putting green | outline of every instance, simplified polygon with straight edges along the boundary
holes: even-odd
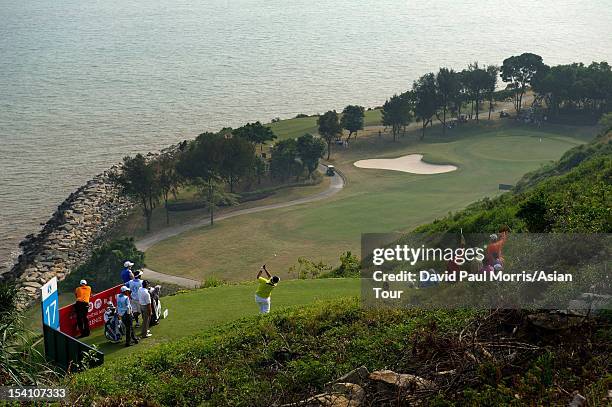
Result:
[[[289,268],[301,256],[335,265],[341,253],[348,250],[359,254],[361,233],[409,231],[418,225],[462,208],[475,200],[499,194],[498,184],[514,184],[523,174],[559,157],[567,150],[592,138],[597,130],[592,127],[569,127],[557,126],[540,129],[507,121],[487,124],[470,124],[448,131],[444,137],[436,127],[429,129],[424,141],[419,141],[419,131],[414,129],[394,143],[389,135],[360,137],[351,143],[350,148],[334,150],[333,164],[346,175],[348,182],[341,192],[326,200],[232,218],[210,227],[196,229],[158,243],[147,251],[147,265],[156,271],[199,279],[212,275],[224,279],[238,281],[249,278],[263,263],[268,263],[272,272],[284,277],[289,275]],[[433,175],[419,175],[387,170],[364,170],[353,166],[353,162],[366,158],[392,158],[415,153],[423,154],[426,162],[457,165],[457,171]]]

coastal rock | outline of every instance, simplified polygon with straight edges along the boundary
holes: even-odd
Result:
[[[39,234],[28,234],[19,245],[22,251],[17,262],[8,270],[0,270],[3,280],[16,280],[23,294],[20,301],[22,308],[37,300],[40,294],[40,286],[54,276],[61,280],[88,259],[93,251],[103,243],[108,233],[133,207],[134,203],[120,195],[117,187],[109,181],[110,170],[98,175],[71,194],[61,203],[48,221],[43,224]]]

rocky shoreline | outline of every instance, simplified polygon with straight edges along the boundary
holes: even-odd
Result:
[[[40,287],[55,275],[61,281],[74,269],[87,261],[91,254],[103,241],[109,231],[122,219],[127,215],[134,205],[130,200],[121,196],[117,187],[110,182],[109,174],[118,168],[114,166],[108,170],[96,176],[78,189],[62,202],[38,234],[29,234],[19,245],[22,251],[13,267],[8,270],[0,270],[0,281],[13,279],[21,293],[20,305],[25,308],[40,298]]]

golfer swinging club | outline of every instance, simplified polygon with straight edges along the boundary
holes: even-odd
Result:
[[[259,281],[259,285],[257,290],[255,294],[255,300],[259,307],[260,313],[270,313],[270,298],[272,290],[276,287],[280,280],[279,276],[271,276],[267,269],[265,263],[260,269],[257,275],[257,280]],[[262,277],[262,272],[266,274],[267,278]]]

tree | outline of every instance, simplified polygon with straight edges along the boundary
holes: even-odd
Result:
[[[156,171],[155,164],[148,162],[142,154],[138,154],[133,158],[126,156],[119,171],[111,175],[111,179],[115,184],[119,186],[123,194],[136,200],[142,208],[143,214],[146,220],[146,230],[150,231],[153,210],[157,204],[161,193],[159,179],[159,175]]]
[[[425,135],[425,130],[428,125],[432,123],[432,119],[439,109],[441,104],[436,85],[435,75],[432,72],[424,75],[414,82],[412,94],[414,99],[414,110],[417,120],[422,122],[422,132],[421,139],[423,139]]]
[[[609,110],[612,99],[612,70],[606,62],[598,63],[594,62],[588,66],[578,63],[554,66],[549,69],[533,83],[532,87],[546,102],[549,115],[554,116],[558,115],[562,108],[585,112],[594,119]]]
[[[468,69],[464,75],[466,86],[472,102],[472,112],[475,103],[476,109],[476,121],[479,121],[479,107],[483,91],[485,91],[489,85],[489,75],[486,70],[480,68],[477,62],[472,63],[474,64],[470,64]]]
[[[260,145],[260,151],[263,151],[263,146],[266,142],[275,140],[277,138],[272,129],[268,127],[263,125],[258,121],[254,123],[249,123],[239,128],[232,131],[232,134],[236,136],[247,140],[255,145]]]
[[[308,178],[310,179],[313,173],[317,168],[319,164],[319,159],[323,157],[326,147],[324,142],[322,139],[313,137],[311,134],[305,134],[299,137],[296,144],[297,154],[308,172]]]
[[[340,125],[338,114],[335,110],[327,112],[318,118],[317,122],[318,128],[318,132],[322,138],[326,140],[327,144],[327,160],[331,159],[330,158],[332,142],[338,137],[342,134],[342,128]]]
[[[532,81],[543,74],[547,67],[543,62],[541,56],[530,53],[524,53],[518,56],[512,56],[504,60],[501,69],[501,77],[503,81],[508,83],[508,87],[514,91],[514,105],[517,115],[521,112],[523,97],[528,85],[531,85]]]
[[[202,133],[192,142],[187,150],[183,154],[176,167],[178,172],[183,176],[192,180],[194,184],[202,188],[207,199],[210,213],[210,223],[213,224],[214,220],[214,209],[218,195],[221,178],[224,155],[224,149],[223,145],[225,138],[223,134],[206,133]]]
[[[452,101],[456,99],[461,87],[459,77],[454,70],[446,68],[440,68],[440,69],[436,76],[436,84],[438,91],[441,106],[443,110],[443,117],[441,121],[443,125],[443,134],[445,134],[446,126],[446,114]]]
[[[285,139],[275,144],[271,151],[270,171],[272,176],[284,180],[288,177],[296,174],[299,166],[296,160],[297,158],[297,143],[295,139]]]
[[[263,158],[262,158],[258,156],[255,158],[254,168],[253,166],[254,174],[257,178],[257,183],[261,185],[261,180],[262,176],[264,176],[266,172],[266,163]]]
[[[253,144],[245,139],[240,137],[225,137],[219,140],[222,152],[222,159],[219,170],[219,174],[228,182],[230,189],[230,193],[234,193],[234,186],[239,180],[250,172],[253,168],[255,164],[255,149]]]
[[[384,126],[391,126],[394,141],[396,141],[398,135],[402,127],[410,123],[412,116],[412,99],[409,92],[406,92],[400,95],[395,94],[384,103],[382,111],[382,122]]]
[[[451,96],[450,101],[449,107],[452,113],[456,115],[457,117],[461,116],[461,111],[464,103],[469,99],[468,97],[467,80],[468,82],[467,74],[467,70],[463,70],[455,73],[458,83],[458,89],[456,93]]]
[[[364,123],[365,111],[364,107],[356,105],[349,105],[344,108],[342,113],[342,117],[340,123],[343,128],[349,131],[349,136],[348,134],[347,140],[349,140],[352,134],[355,133],[355,138],[357,131],[364,129]]]
[[[162,198],[164,202],[164,206],[166,214],[166,224],[169,225],[169,217],[168,202],[170,194],[174,194],[175,198],[182,181],[182,178],[176,170],[177,158],[175,153],[166,153],[159,156],[155,163],[157,166],[157,172],[159,175],[159,184]]]
[[[497,84],[497,79],[499,72],[499,67],[495,65],[489,65],[486,69],[487,75],[487,79],[486,83],[485,90],[489,103],[488,120],[490,120],[493,106],[493,102]]]

